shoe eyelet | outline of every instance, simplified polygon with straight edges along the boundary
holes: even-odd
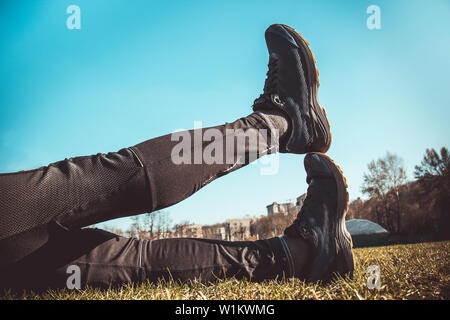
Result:
[[[272,102],[280,106],[283,106],[283,104],[279,96],[277,95],[272,95]]]

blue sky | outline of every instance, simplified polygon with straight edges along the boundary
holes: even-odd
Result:
[[[326,107],[332,127],[333,143],[329,153],[342,168],[348,179],[351,200],[359,196],[363,173],[369,161],[384,156],[387,150],[403,157],[410,180],[427,147],[447,147],[450,140],[449,120],[450,28],[450,1],[420,1],[409,0],[371,1],[140,1],[111,0],[31,1],[13,0],[0,2],[0,173],[34,168],[69,157],[114,151],[181,128],[192,128],[195,120],[201,120],[204,126],[216,125],[250,114],[252,101],[262,92],[268,58],[264,40],[264,31],[272,23],[289,24],[304,35],[314,50],[320,72],[320,101]],[[295,198],[307,190],[302,156],[282,154],[280,158],[280,171],[274,176],[262,176],[258,165],[251,165],[219,179],[188,199],[167,209],[175,223],[184,220],[205,224],[219,222],[229,218],[264,214],[267,203]],[[66,28],[67,8],[72,3],[81,8],[81,30],[70,30]],[[366,8],[373,3],[381,8],[381,30],[368,30]],[[129,218],[107,222],[108,226],[127,227]]]

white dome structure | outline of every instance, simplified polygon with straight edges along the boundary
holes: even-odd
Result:
[[[383,245],[387,245],[389,237],[389,232],[384,228],[376,223],[369,220],[363,219],[352,219],[347,221],[346,222],[346,227],[352,237],[354,247],[361,247]]]

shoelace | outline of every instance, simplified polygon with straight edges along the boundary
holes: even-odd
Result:
[[[276,91],[278,79],[277,80],[278,68],[278,58],[277,58],[273,56],[269,56],[268,70],[266,74],[266,78],[264,86],[263,92],[254,102],[254,104],[257,104],[265,102],[267,100],[271,101],[271,94],[275,93]]]

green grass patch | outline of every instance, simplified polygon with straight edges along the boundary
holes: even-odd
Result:
[[[450,299],[450,276],[449,257],[450,241],[441,242],[354,249],[356,267],[353,279],[343,278],[337,279],[326,285],[319,283],[308,284],[297,279],[286,279],[278,281],[268,281],[260,283],[231,279],[212,284],[203,284],[197,281],[191,281],[183,283],[172,282],[146,283],[138,285],[128,285],[113,289],[104,290],[91,288],[78,291],[60,290],[51,290],[38,294],[31,292],[24,292],[20,294],[8,292],[1,298],[6,299],[109,299],[155,299],[159,300],[174,299],[201,299],[253,300],[266,299],[284,300],[315,299]],[[371,265],[378,265],[381,270],[381,285],[379,289],[368,289],[367,284],[367,277],[366,270]]]

